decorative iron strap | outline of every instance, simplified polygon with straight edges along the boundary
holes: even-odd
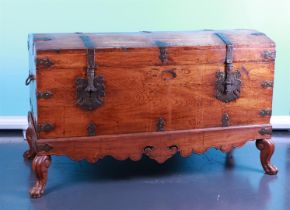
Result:
[[[82,34],[81,36],[80,34],[80,39],[81,39],[85,47],[85,48],[90,49],[94,49],[96,47],[94,41],[93,43],[89,36]]]
[[[231,41],[229,40],[227,36],[222,33],[216,33],[217,36],[225,43],[226,47],[226,53],[225,64],[232,64],[233,62],[233,45]]]
[[[223,72],[220,71],[216,73],[216,98],[226,103],[227,103],[236,99],[239,98],[240,94],[240,89],[241,81],[240,79],[241,75],[239,71],[238,70],[234,71],[233,70],[233,45],[232,43],[225,34],[219,33],[215,33],[215,35],[221,39],[225,44],[226,46],[225,67],[225,71]]]
[[[81,108],[90,111],[95,109],[103,104],[103,100],[102,98],[104,95],[104,81],[102,76],[96,76],[95,73],[95,68],[97,67],[95,61],[95,45],[92,41],[89,36],[85,35],[81,35],[80,38],[87,49],[87,68],[86,70],[87,78],[84,78],[80,77],[76,79],[76,89],[77,99],[76,104]]]

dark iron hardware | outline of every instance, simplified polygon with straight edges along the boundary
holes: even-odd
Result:
[[[42,124],[38,124],[37,127],[37,131],[40,132],[50,132],[51,131],[56,127],[52,124],[48,123],[40,123]]]
[[[222,123],[222,127],[228,127],[229,125],[229,118],[230,120],[228,113],[224,113],[222,117],[222,121],[221,119]]]
[[[105,96],[104,87],[104,80],[102,76],[95,76],[94,70],[95,66],[92,62],[91,60],[94,59],[95,55],[94,54],[94,50],[88,50],[88,61],[87,74],[87,78],[77,78],[76,81],[76,88],[77,100],[76,104],[80,107],[86,110],[90,111],[95,109],[103,104],[103,97]]]
[[[165,47],[159,47],[160,54],[159,58],[163,64],[164,63],[167,61],[167,52]]]
[[[273,81],[263,81],[261,84],[262,88],[273,88]]]
[[[272,112],[272,110],[270,109],[264,109],[260,111],[259,114],[259,115],[263,117],[266,116],[271,116]]]
[[[76,97],[77,99],[76,104],[81,108],[85,110],[91,111],[95,109],[103,104],[103,97],[105,96],[104,85],[104,80],[102,76],[96,76],[95,73],[96,64],[95,63],[95,53],[94,44],[89,37],[90,36],[82,35],[80,37],[84,44],[88,49],[87,50],[87,67],[86,72],[87,78],[77,78],[76,81]]]
[[[37,98],[47,99],[53,96],[53,93],[50,91],[39,92],[41,91],[37,92]]]
[[[87,130],[88,136],[95,136],[96,134],[96,124],[94,122],[90,122],[88,125]]]
[[[37,37],[39,38],[34,38],[34,41],[48,41],[52,40],[52,38],[46,37]]]
[[[44,68],[48,68],[54,64],[49,58],[40,58],[38,59],[37,59],[36,63],[38,64],[36,65]]]
[[[233,68],[233,46],[231,42],[224,34],[220,33],[216,33],[217,36],[225,43],[226,47],[225,67],[225,71],[223,72],[220,71],[216,73],[216,98],[226,103],[235,100],[240,97],[240,91],[241,81],[240,79],[241,75],[239,70],[234,71]]]
[[[259,130],[259,133],[262,135],[272,135],[272,129],[268,128],[263,128]]]
[[[269,60],[274,60],[276,56],[276,52],[275,51],[271,51],[265,50],[267,51],[263,51],[262,56],[264,59]]]
[[[159,131],[164,131],[166,123],[164,119],[160,117],[157,122],[156,126],[156,130]]]
[[[255,32],[253,33],[250,34],[256,36],[261,36],[266,35],[264,33],[260,32]]]
[[[34,75],[30,74],[29,75],[25,81],[25,85],[27,86],[33,81],[31,80],[35,80],[36,79]]]

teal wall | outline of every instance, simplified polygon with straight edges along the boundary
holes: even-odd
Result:
[[[89,0],[74,1],[70,0],[28,0],[22,1],[0,0],[0,115],[26,115],[28,108],[28,89],[23,85],[28,72],[27,34],[34,32],[94,32],[156,30],[183,30],[216,29],[246,28],[257,29],[269,35],[277,43],[277,56],[273,108],[274,115],[289,115],[290,105],[290,85],[289,81],[290,73],[290,5],[287,0],[278,0],[274,1],[260,0],[185,0]]]

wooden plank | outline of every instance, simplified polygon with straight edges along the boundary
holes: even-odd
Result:
[[[210,49],[206,46],[200,49],[196,49],[192,47],[168,47],[166,50],[167,59],[165,63],[162,63],[160,59],[160,50],[157,48],[135,48],[131,49],[127,48],[113,49],[97,49],[96,54],[95,61],[98,67],[119,67],[136,68],[150,66],[159,66],[182,65],[213,64],[217,64],[224,63],[226,51],[225,45],[217,49]],[[37,65],[37,71],[47,70],[59,68],[67,69],[78,68],[85,68],[87,64],[86,61],[86,50],[69,51],[60,51],[52,51],[37,52],[37,59],[48,59],[53,63],[50,67],[45,67],[42,65]],[[265,57],[265,52],[275,53],[274,47],[246,48],[234,48],[234,62],[266,62],[273,61],[273,57]]]
[[[61,132],[40,133],[41,138],[77,136],[86,136],[88,122],[94,121],[97,127],[97,135],[124,133],[149,132],[156,131],[156,124],[159,117],[165,118],[166,122],[165,130],[175,130],[221,126],[221,116],[226,112],[230,115],[229,125],[241,125],[265,123],[269,123],[269,116],[261,117],[258,112],[263,109],[271,109],[272,95],[272,89],[266,89],[261,87],[262,80],[273,80],[273,63],[237,63],[234,68],[240,69],[242,82],[241,95],[238,100],[228,103],[223,103],[215,98],[215,75],[217,70],[223,70],[224,65],[203,65],[162,67],[158,66],[150,66],[137,69],[131,68],[99,68],[96,73],[105,77],[105,90],[104,105],[91,112],[85,111],[76,106],[76,92],[74,83],[76,76],[84,76],[84,70],[78,69],[54,69],[37,72],[38,91],[50,90],[54,95],[48,99],[38,99],[39,123],[45,120],[53,122],[57,120]],[[171,80],[164,80],[162,72],[169,69],[173,70],[177,76]],[[62,121],[55,118],[64,110]],[[54,108],[50,111],[54,116],[47,116],[47,110]]]
[[[144,32],[122,33],[89,33],[85,34],[81,33],[67,34],[34,34],[33,36],[36,50],[39,51],[55,50],[70,49],[84,49],[84,45],[79,36],[88,36],[97,49],[120,48],[126,47],[127,48],[149,48],[159,46],[175,46],[179,47],[186,46],[191,46],[195,47],[206,46],[210,48],[217,48],[224,45],[223,44],[220,39],[214,33],[223,33],[230,38],[232,43],[236,46],[246,47],[253,46],[258,46],[273,47],[274,43],[265,35],[254,30],[226,30],[222,31],[198,31],[176,32]]]
[[[64,155],[68,156],[74,160],[80,160],[85,159],[91,162],[94,162],[106,156],[111,156],[119,160],[124,160],[128,158],[137,161],[145,154],[160,163],[164,162],[178,151],[183,157],[188,156],[193,153],[203,153],[212,146],[225,152],[229,151],[235,147],[241,146],[248,141],[258,139],[270,138],[270,135],[261,135],[259,132],[262,128],[271,129],[270,124],[260,125],[236,126],[224,128],[196,129],[176,131],[159,132],[117,135],[109,135],[90,137],[69,138],[49,139],[40,139],[36,142],[39,148],[48,147],[52,149],[46,152],[48,155]]]

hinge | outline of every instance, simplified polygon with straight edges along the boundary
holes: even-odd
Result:
[[[167,60],[167,52],[165,47],[159,47],[160,53],[159,59],[160,59],[162,63],[165,63]]]
[[[226,103],[235,100],[240,97],[240,91],[241,81],[240,79],[241,75],[239,71],[239,70],[234,71],[233,68],[233,45],[232,43],[225,34],[219,33],[214,34],[219,37],[225,44],[226,46],[225,67],[225,71],[223,72],[217,72],[216,77],[217,78],[216,83],[216,98]]]
[[[270,109],[262,109],[264,110],[260,110],[259,115],[263,117],[266,116],[271,116],[272,112],[272,110]]]
[[[162,64],[166,63],[168,59],[167,55],[167,51],[166,46],[169,46],[169,44],[165,42],[157,40],[156,42],[155,40],[155,44],[158,46],[159,50],[159,58],[162,63]]]
[[[96,64],[95,61],[95,47],[89,36],[81,34],[80,37],[84,45],[87,49],[87,61],[86,78],[78,77],[75,82],[76,82],[76,104],[81,108],[85,110],[91,111],[95,109],[103,104],[103,98],[105,95],[104,84],[104,80],[102,76],[96,76],[95,73]]]

